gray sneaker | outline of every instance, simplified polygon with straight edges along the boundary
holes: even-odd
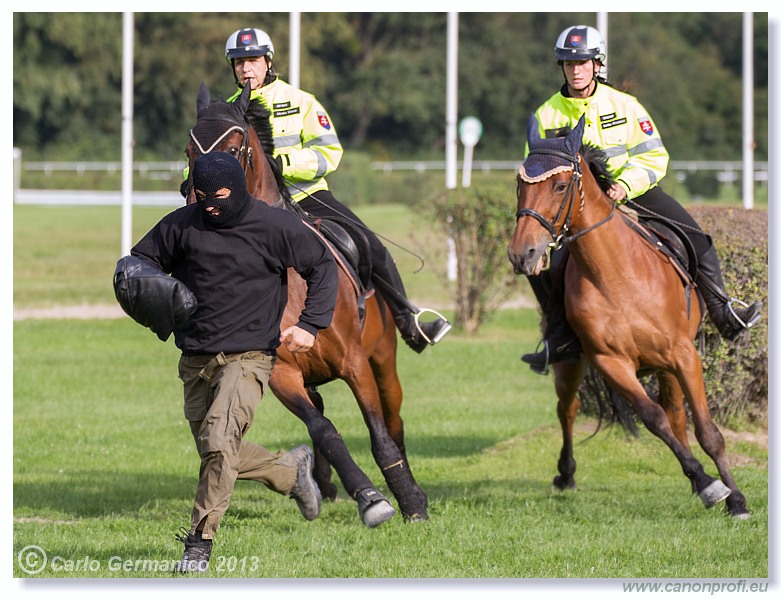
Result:
[[[208,570],[209,561],[213,542],[211,539],[206,540],[202,539],[200,530],[191,535],[185,528],[180,528],[180,534],[175,536],[177,540],[184,543],[185,547],[183,558],[174,565],[174,573],[203,572]]]
[[[311,521],[318,517],[321,509],[321,493],[312,475],[314,464],[314,455],[312,449],[305,445],[299,445],[286,454],[297,463],[297,478],[289,494],[296,502],[300,511],[304,518]]]

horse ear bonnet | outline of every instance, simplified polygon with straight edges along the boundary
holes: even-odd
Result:
[[[550,138],[540,138],[537,118],[532,113],[527,126],[527,139],[529,147],[529,155],[519,169],[519,174],[523,181],[530,183],[536,183],[544,180],[558,173],[573,170],[582,141],[582,136],[585,125],[583,116],[576,127],[566,137]]]
[[[166,341],[175,328],[187,321],[197,308],[197,301],[193,293],[181,282],[175,278],[166,274],[150,263],[134,256],[125,256],[118,261],[113,280],[115,295],[122,309],[136,322],[152,330],[161,341]]]
[[[196,102],[197,116],[197,124],[191,131],[191,136],[198,140],[201,146],[211,148],[226,132],[226,123],[243,131],[245,122],[244,116],[250,101],[251,88],[246,87],[236,102],[211,101],[210,93],[206,85],[202,81]]]
[[[220,138],[226,133],[226,123],[242,130],[244,126],[244,119],[239,107],[232,103],[220,102],[216,102],[200,110],[197,117],[198,121],[192,130],[192,134],[200,143],[204,147],[210,147]]]

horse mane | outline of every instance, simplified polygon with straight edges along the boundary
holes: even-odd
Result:
[[[261,143],[264,153],[268,156],[273,156],[275,148],[273,136],[273,132],[270,120],[271,112],[264,100],[260,96],[252,99],[246,112],[246,117],[255,130]]]
[[[609,171],[607,167],[607,158],[605,152],[596,146],[589,144],[583,144],[580,153],[584,160],[588,165],[591,172],[594,176],[600,188],[605,193],[615,182],[615,178]]]
[[[261,97],[256,97],[251,100],[245,114],[246,118],[255,131],[259,139],[262,149],[274,175],[279,190],[286,204],[291,205],[295,205],[292,200],[285,184],[284,178],[282,174],[280,166],[274,158],[275,147],[273,133],[273,129],[271,123],[271,112],[265,100]]]

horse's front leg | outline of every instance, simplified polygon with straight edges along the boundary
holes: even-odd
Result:
[[[593,357],[593,364],[601,372],[613,389],[622,395],[631,405],[649,431],[664,441],[676,456],[684,473],[691,482],[705,506],[709,508],[726,498],[730,493],[730,489],[719,480],[708,475],[699,461],[692,455],[691,451],[678,440],[662,407],[650,399],[636,375],[635,366],[625,359],[620,357],[602,355]]]
[[[388,501],[374,486],[353,460],[341,436],[333,425],[311,402],[304,385],[301,372],[295,367],[278,359],[274,367],[270,381],[270,386],[276,397],[292,412],[304,422],[315,447],[319,449],[335,469],[346,491],[358,504],[359,515],[366,526],[375,527],[391,518],[396,513]]]
[[[338,491],[336,486],[332,481],[332,469],[330,464],[316,443],[313,442],[314,453],[315,459],[314,478],[321,492],[322,497],[324,501],[332,501],[336,499]],[[320,413],[324,415],[324,404],[322,396],[314,386],[307,387],[307,393],[310,400]]]
[[[573,455],[573,429],[580,403],[578,397],[578,390],[585,374],[585,360],[581,359],[578,363],[559,363],[553,365],[556,391],[558,397],[557,412],[562,431],[563,443],[558,464],[559,475],[554,478],[553,482],[554,488],[560,491],[576,488],[574,476],[576,468],[576,462]]]

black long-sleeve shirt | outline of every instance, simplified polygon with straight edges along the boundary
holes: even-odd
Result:
[[[293,267],[307,283],[307,298],[297,326],[315,335],[330,324],[336,299],[338,276],[335,260],[320,238],[291,213],[253,200],[247,213],[239,224],[231,228],[216,229],[204,222],[201,209],[195,204],[180,208],[167,215],[132,248],[131,254],[152,263],[184,283],[197,296],[198,308],[188,321],[174,330],[175,342],[185,355],[233,353],[255,350],[272,352],[279,346],[280,324],[287,301],[287,268]]]

